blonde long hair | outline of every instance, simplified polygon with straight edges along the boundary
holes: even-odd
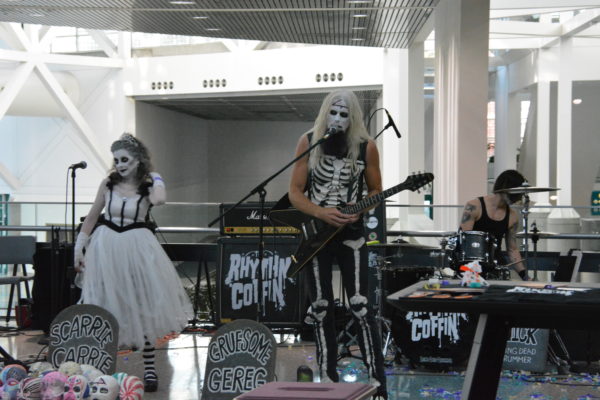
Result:
[[[353,164],[353,170],[356,170],[356,162],[360,154],[360,144],[369,140],[369,136],[363,121],[363,113],[358,98],[352,91],[346,90],[335,90],[327,95],[323,101],[314,125],[312,129],[312,135],[311,144],[315,143],[323,137],[327,128],[327,117],[331,107],[336,101],[343,100],[348,107],[350,122],[346,135],[348,148],[347,158],[351,159]],[[312,152],[309,158],[309,167],[311,170],[315,168],[319,160],[323,156],[321,146],[317,146]]]

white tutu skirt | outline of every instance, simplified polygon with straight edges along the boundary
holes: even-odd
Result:
[[[114,315],[119,324],[119,345],[144,347],[145,337],[151,342],[172,332],[180,332],[193,316],[192,306],[172,263],[151,231],[145,228],[132,229],[119,233],[102,224],[94,231],[85,255],[85,271],[83,275],[82,292],[80,303],[97,305],[106,309]]]

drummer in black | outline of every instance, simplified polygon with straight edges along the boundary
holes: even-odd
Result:
[[[506,236],[506,246],[510,264],[524,281],[529,279],[518,247],[516,235],[518,226],[518,213],[509,206],[520,201],[523,194],[514,194],[498,193],[499,190],[521,186],[527,180],[517,170],[506,170],[497,177],[494,185],[492,194],[473,199],[466,203],[461,220],[460,231],[474,231],[487,232],[496,240],[497,250],[495,254],[497,260],[501,246],[502,238]]]

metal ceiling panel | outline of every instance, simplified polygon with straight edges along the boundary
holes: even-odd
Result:
[[[0,0],[0,21],[60,26],[69,26],[92,29],[128,31],[281,42],[403,48],[408,47],[440,0],[210,0],[197,0],[187,4],[176,4],[168,0]]]

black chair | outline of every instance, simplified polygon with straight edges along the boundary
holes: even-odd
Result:
[[[0,236],[0,264],[13,264],[12,275],[0,277],[0,285],[11,285],[7,309],[5,319],[7,323],[10,321],[14,300],[15,288],[17,293],[17,300],[15,304],[19,304],[19,299],[21,299],[21,287],[24,283],[27,298],[31,300],[31,291],[29,285],[29,281],[33,280],[33,275],[27,275],[26,268],[26,264],[33,264],[33,257],[36,250],[36,238],[32,236]],[[19,274],[19,265],[22,267],[21,274]]]

